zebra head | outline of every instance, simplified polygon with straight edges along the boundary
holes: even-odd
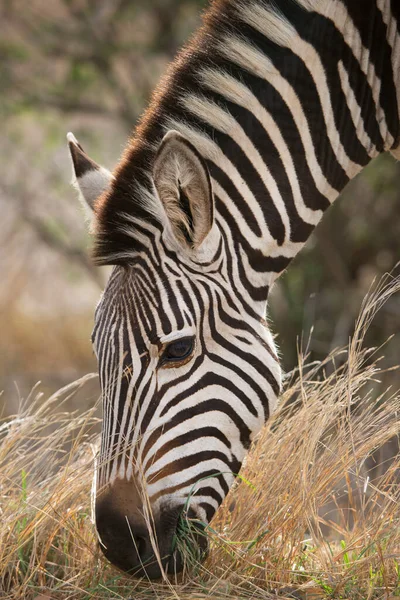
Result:
[[[132,173],[120,167],[113,176],[88,158],[73,136],[68,136],[79,191],[94,210],[93,227],[97,242],[97,256],[108,254],[107,262],[115,266],[97,308],[92,341],[98,360],[103,402],[103,421],[95,503],[96,525],[103,551],[112,563],[129,572],[154,578],[160,577],[162,567],[170,572],[182,570],[184,552],[179,544],[179,521],[185,516],[194,526],[193,543],[204,553],[207,544],[201,530],[210,521],[235,479],[251,442],[273,410],[280,387],[280,372],[272,337],[264,320],[265,300],[254,300],[246,290],[241,273],[245,262],[224,222],[216,216],[216,199],[207,165],[198,151],[186,138],[174,131],[169,131],[151,154],[151,175],[147,183],[130,180]]]

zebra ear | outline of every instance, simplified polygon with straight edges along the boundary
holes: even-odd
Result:
[[[153,171],[153,178],[156,189],[170,223],[174,235],[183,246],[196,249],[200,246],[212,228],[214,213],[213,197],[210,177],[206,163],[194,146],[182,135],[178,131],[171,130],[166,134],[161,143],[155,159]]]
[[[73,184],[79,192],[80,198],[83,202],[85,208],[89,208],[92,215],[96,199],[109,187],[113,178],[112,174],[106,169],[94,162],[84,151],[82,147],[72,133],[68,133],[67,138],[71,157],[73,165]]]

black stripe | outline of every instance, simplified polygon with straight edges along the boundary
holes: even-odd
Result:
[[[218,429],[216,427],[208,426],[193,430],[180,435],[171,440],[166,441],[157,451],[154,455],[147,459],[143,466],[143,473],[149,468],[149,463],[154,464],[166,454],[173,449],[194,441],[200,438],[207,438],[211,437],[220,440],[226,447],[229,452],[231,452],[231,443],[225,435]],[[146,445],[148,451],[150,447]],[[146,456],[144,452],[142,456]]]
[[[399,117],[395,84],[395,79],[392,66],[392,50],[387,40],[387,29],[381,12],[376,5],[376,0],[363,0],[363,2],[346,2],[347,9],[359,32],[364,46],[370,50],[370,62],[374,65],[377,76],[381,79],[381,87],[379,99],[380,106],[384,111],[389,132],[396,141],[399,135]],[[364,122],[367,126],[376,121],[376,117],[373,103],[364,97],[361,105],[364,111]],[[399,15],[399,4],[398,0],[392,6],[392,15]],[[356,69],[351,64],[350,71],[352,76],[356,73]],[[381,144],[377,147],[379,151],[384,151],[383,140]],[[374,139],[370,129],[366,127],[369,135]]]
[[[250,230],[258,237],[262,238],[262,232],[259,224],[253,212],[248,205],[246,200],[245,200],[232,181],[221,168],[211,161],[209,159],[207,162],[210,172],[212,178],[216,180],[226,193],[239,212],[243,217]],[[217,207],[219,213],[220,204],[223,202],[220,201]],[[235,221],[231,215],[229,221]]]
[[[239,75],[239,81],[242,81],[251,91],[256,97],[260,103],[271,115],[276,123],[293,159],[295,171],[297,173],[299,185],[304,202],[307,207],[313,210],[320,210],[324,211],[329,208],[330,204],[326,197],[317,189],[314,179],[306,161],[306,157],[300,134],[294,121],[292,113],[285,101],[270,82],[247,71],[241,69]],[[231,63],[226,60],[218,59],[218,66],[225,71],[228,70]],[[275,168],[271,167],[273,173],[275,173]],[[267,153],[269,165],[269,156]]]
[[[181,472],[203,462],[211,460],[219,460],[224,463],[231,472],[236,473],[240,470],[241,464],[234,458],[231,460],[223,453],[213,450],[204,450],[204,451],[189,455],[176,460],[148,476],[148,484],[151,485],[155,483],[159,480],[174,473]]]
[[[230,405],[229,403],[219,399],[208,398],[204,401],[183,410],[179,412],[166,423],[154,429],[147,442],[149,447],[165,432],[183,423],[187,420],[198,415],[203,415],[206,420],[208,412],[219,412],[223,413],[229,417],[237,428],[240,435],[240,441],[244,447],[248,447],[252,432]]]
[[[304,109],[313,143],[324,175],[333,188],[341,190],[348,181],[348,177],[343,169],[338,163],[326,131],[325,121],[321,104],[312,75],[305,64],[288,48],[284,48],[273,43],[263,35],[247,24],[243,23],[240,36],[248,39],[256,48],[268,56],[283,78],[287,80],[295,90]],[[270,111],[274,114],[275,110]]]
[[[196,475],[190,479],[182,483],[172,486],[168,487],[150,497],[153,504],[155,503],[157,499],[164,495],[166,496],[175,492],[181,489],[190,485],[194,486],[198,483],[200,479],[216,478],[218,481],[223,491],[225,496],[229,493],[229,488],[223,475],[221,472],[215,469],[211,469]]]

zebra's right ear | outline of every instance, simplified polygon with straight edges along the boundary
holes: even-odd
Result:
[[[68,133],[67,138],[71,157],[73,165],[73,185],[77,189],[84,208],[89,209],[89,216],[92,217],[96,199],[109,187],[113,179],[113,175],[108,170],[94,162],[84,151],[82,147],[72,133]]]
[[[207,166],[203,158],[193,145],[182,135],[178,131],[171,130],[166,134],[161,143],[156,156],[153,169],[153,180],[159,197],[162,203],[174,236],[182,246],[196,251],[212,229],[214,218],[214,204],[210,177]]]

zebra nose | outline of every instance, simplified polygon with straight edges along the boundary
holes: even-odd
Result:
[[[127,516],[116,513],[105,512],[99,509],[96,513],[96,525],[101,542],[101,549],[108,560],[118,568],[136,577],[145,577],[151,579],[159,579],[162,575],[162,571],[168,574],[176,574],[183,570],[185,562],[192,563],[194,558],[200,560],[205,556],[207,549],[206,538],[199,529],[192,530],[189,540],[180,540],[177,530],[179,517],[176,509],[164,512],[162,518],[154,522],[156,532],[152,537],[143,519],[130,520]]]
[[[135,576],[146,576],[152,579],[161,577],[161,570],[155,554],[147,526],[143,519],[137,516],[132,518],[114,511],[110,511],[98,508],[96,512],[96,526],[100,540],[100,546],[106,558],[118,568]]]
[[[96,500],[96,526],[101,543],[100,546],[107,559],[118,568],[137,577],[146,577],[150,579],[159,579],[162,575],[162,571],[172,574],[182,571],[188,553],[192,562],[194,557],[200,559],[205,555],[207,547],[206,538],[197,526],[191,531],[190,535],[185,534],[186,539],[180,539],[180,529],[179,524],[183,506],[161,509],[151,520],[150,531],[141,510],[132,501],[132,490],[129,498],[129,511],[125,510],[128,505],[121,502],[121,498],[110,488],[108,492]],[[194,512],[190,510],[188,516],[194,518]]]

